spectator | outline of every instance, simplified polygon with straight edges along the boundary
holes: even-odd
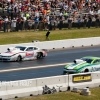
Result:
[[[47,30],[47,27],[48,25],[46,17],[45,18],[44,16],[43,21],[44,30]]]
[[[83,17],[83,27],[86,28],[87,23],[87,19],[86,15],[84,16]]]
[[[54,29],[55,31],[58,25],[58,20],[59,22],[57,15],[54,19]],[[62,23],[63,23],[63,22],[62,21]]]
[[[34,31],[37,31],[38,26],[39,22],[39,17],[36,16],[34,19]]]
[[[11,21],[11,31],[16,31],[16,25],[17,21],[14,17]]]
[[[78,25],[78,29],[80,29],[81,25],[81,17],[79,16],[77,20]]]
[[[50,16],[48,15],[46,16],[47,22],[47,29],[51,28],[50,27]]]
[[[90,28],[92,23],[92,19],[90,15],[88,18],[88,28]]]
[[[28,22],[29,30],[31,30],[33,25],[33,20],[29,19],[28,18]]]
[[[89,13],[90,15],[94,15],[94,13],[93,9],[90,9]]]
[[[72,17],[69,17],[68,20],[68,29],[71,29],[72,27],[72,21],[73,21]]]
[[[20,30],[22,31],[23,30],[24,20],[21,16],[20,25]]]
[[[4,32],[8,32],[8,26],[9,20],[7,15],[4,19],[3,28],[4,28]]]
[[[62,30],[63,24],[63,18],[64,17],[60,16],[59,21],[59,29]]]
[[[64,11],[64,16],[67,21],[68,15],[67,11]]]
[[[84,16],[80,14],[82,13],[86,13],[91,15],[92,17],[95,16],[95,13],[100,14],[100,0],[41,0],[43,1],[39,0],[2,0],[2,2],[0,2],[0,6],[1,5],[3,9],[3,14],[5,11],[6,6],[7,8],[8,17],[11,17],[12,21],[16,16],[18,16],[20,20],[20,17],[22,17],[24,21],[23,22],[23,26],[22,24],[23,28],[25,26],[24,23],[27,18],[32,18],[33,15],[35,17],[33,18],[34,20],[37,15],[37,17],[42,16],[44,20],[45,17],[47,19],[47,23],[50,27],[49,22],[54,23],[54,25],[52,24],[53,27],[57,21],[55,21],[48,19],[51,21],[48,21],[47,15],[50,14],[48,15],[52,14],[54,16],[58,16],[63,17],[64,15],[65,19],[63,20],[67,21],[68,19],[68,26],[72,25],[73,24],[69,24],[70,20],[69,22],[70,16],[73,16],[75,20],[77,17],[78,16],[82,17]],[[17,28],[18,24],[18,21],[16,24],[16,29],[20,30],[18,29],[20,28]],[[40,25],[38,26],[41,26],[43,23],[39,22]],[[22,22],[23,21],[20,21],[20,26]],[[22,30],[24,28],[19,29]],[[26,18],[26,19],[24,18],[25,16]],[[86,20],[84,19],[83,19],[84,21]],[[85,24],[84,24],[85,26],[87,25]]]
[[[100,14],[100,7],[97,12],[97,14]]]
[[[46,40],[50,40],[49,36],[50,32],[49,29],[46,34]]]
[[[21,18],[20,17],[16,17],[16,31],[19,31],[20,30]]]
[[[29,27],[28,26],[28,19],[27,19],[25,20],[24,21],[24,29],[27,31]]]
[[[35,11],[35,16],[39,17],[39,12],[37,8]]]
[[[98,28],[99,27],[99,23],[100,21],[98,15],[95,15],[95,27]]]
[[[50,30],[52,30],[54,26],[54,16],[50,16]]]
[[[43,30],[43,25],[44,25],[43,21],[43,17],[41,15],[39,18],[39,30]]]

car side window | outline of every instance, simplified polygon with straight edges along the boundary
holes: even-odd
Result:
[[[38,50],[38,48],[34,47],[34,50]]]
[[[99,63],[100,63],[100,60],[96,60],[95,59],[94,64]]]
[[[25,50],[28,51],[33,51],[33,47],[29,47]]]

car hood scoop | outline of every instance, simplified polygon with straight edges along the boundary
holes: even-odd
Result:
[[[73,62],[76,64],[78,64],[86,62],[87,61],[85,61],[81,59],[75,59]]]
[[[11,56],[20,52],[22,51],[19,49],[15,49],[13,50],[9,50],[6,52],[0,54],[2,56]]]

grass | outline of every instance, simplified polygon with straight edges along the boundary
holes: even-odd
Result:
[[[46,31],[36,31],[38,32],[30,31],[24,31],[20,32],[11,32],[5,33],[1,32],[0,35],[0,45],[5,44],[11,44],[20,43],[24,43],[31,42],[33,40],[46,41],[45,38]],[[93,28],[89,29],[72,29],[70,30],[66,29],[60,30],[55,30],[51,31],[49,38],[50,36],[50,40],[57,40],[68,39],[83,38],[92,37],[96,37],[100,36],[100,28]]]
[[[100,88],[93,88],[95,89],[90,89],[91,93],[91,95],[90,96],[86,96],[80,95],[79,93],[69,92],[65,92],[57,93],[50,95],[52,94],[46,95],[37,96],[31,97],[21,98],[15,99],[18,100],[100,100]]]

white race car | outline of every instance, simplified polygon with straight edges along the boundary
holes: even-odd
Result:
[[[41,49],[35,46],[15,46],[17,47],[12,47],[8,48],[6,52],[2,53],[0,53],[0,61],[19,61],[17,62],[24,60],[30,60],[39,59],[47,56],[47,50],[45,49]]]

